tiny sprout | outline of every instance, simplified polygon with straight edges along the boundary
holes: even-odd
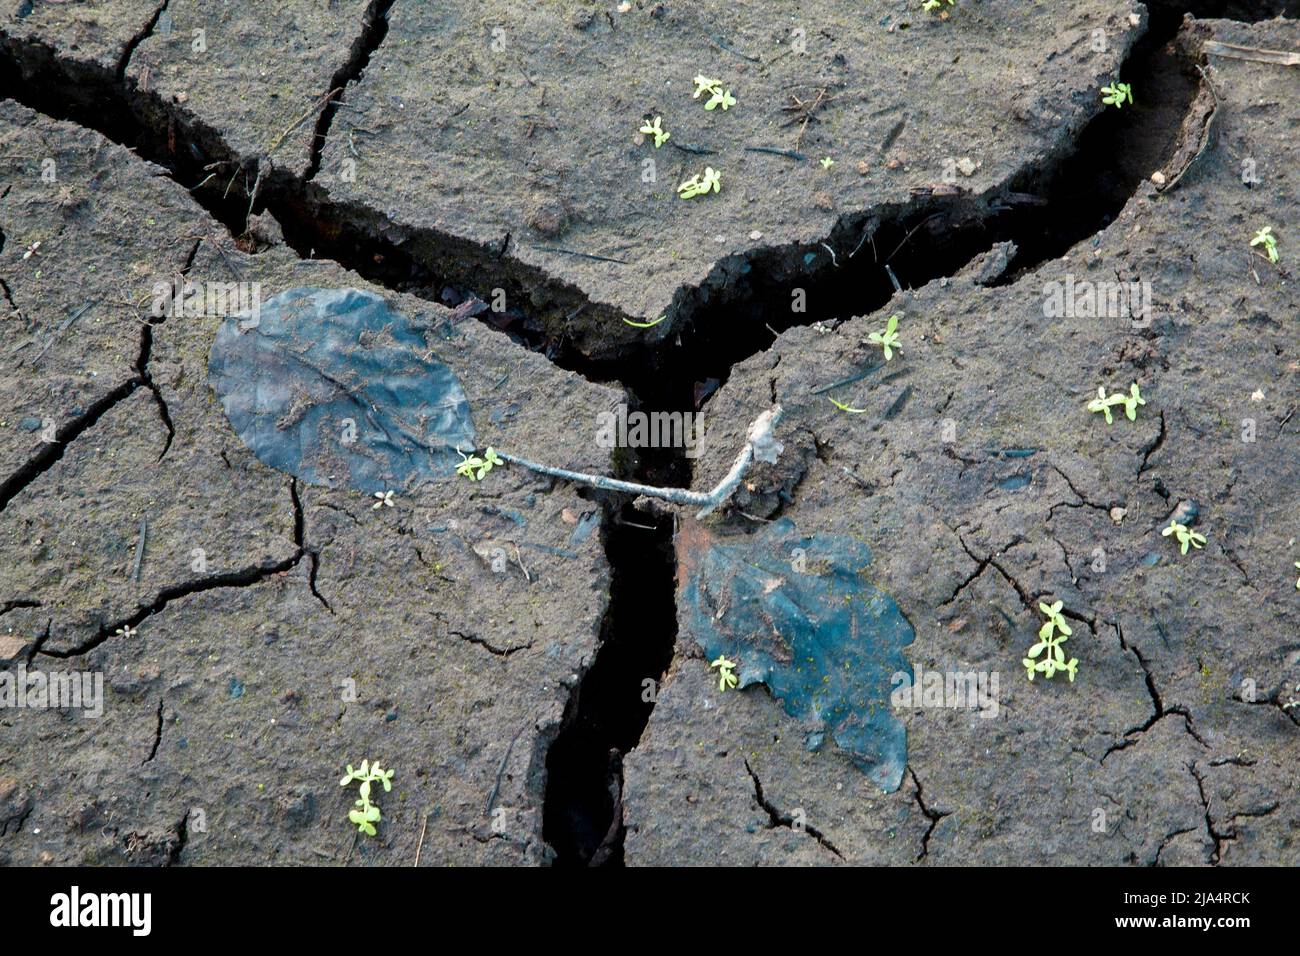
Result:
[[[1278,260],[1277,241],[1273,234],[1271,226],[1265,226],[1257,232],[1250,242],[1251,247],[1263,245],[1265,249],[1265,254],[1270,262],[1275,264]]]
[[[738,680],[734,672],[736,662],[731,661],[724,656],[721,656],[709,664],[711,669],[715,667],[719,669],[719,690],[724,691],[729,688],[737,687]]]
[[[901,348],[898,344],[900,338],[896,331],[898,326],[899,314],[893,314],[888,320],[884,330],[869,333],[868,340],[875,344],[881,345],[887,362],[891,360],[895,349],[901,353]]]
[[[941,0],[924,0],[922,7],[924,11],[929,12],[939,8],[942,6]],[[954,5],[954,0],[947,0],[948,5],[950,6]]]
[[[380,822],[381,816],[379,808],[370,802],[371,784],[378,781],[386,793],[392,790],[391,781],[395,771],[382,769],[377,761],[372,766],[368,760],[363,760],[360,769],[356,771],[349,763],[346,774],[340,781],[340,786],[346,786],[355,780],[360,782],[359,797],[355,802],[356,809],[349,812],[348,819],[358,827],[359,832],[375,837],[377,831],[374,824]]]
[[[1028,680],[1032,682],[1036,673],[1042,672],[1047,679],[1051,679],[1057,671],[1065,671],[1072,684],[1076,675],[1078,662],[1074,657],[1067,661],[1061,646],[1073,632],[1062,615],[1063,601],[1057,601],[1051,605],[1040,602],[1039,609],[1047,619],[1038,632],[1039,641],[1030,648],[1022,662],[1026,669]],[[1044,654],[1041,660],[1036,660],[1040,654]]]
[[[819,161],[822,168],[828,170],[835,164],[835,160],[829,157],[824,157]]]
[[[476,455],[467,456],[457,450],[462,459],[455,469],[457,474],[468,478],[472,481],[480,481],[496,466],[505,464],[492,447],[488,447],[481,458]]]
[[[394,492],[390,490],[382,492],[375,492],[373,496],[377,499],[372,506],[372,511],[385,506],[390,507],[395,507],[393,500]]]
[[[116,629],[115,634],[118,636],[129,639],[138,636],[138,629],[134,628],[129,625],[124,625],[123,627]]]
[[[840,402],[835,399],[828,396],[828,400],[836,407],[842,411],[852,414],[861,414],[868,410],[867,409],[861,408],[856,408]]]
[[[456,468],[456,473],[461,476],[468,477],[471,481],[476,480],[475,475],[476,470],[481,468],[484,464],[484,461],[476,455],[467,456],[458,451],[461,456],[461,461]]]
[[[732,96],[730,90],[724,90],[720,87],[714,87],[712,90],[712,95],[705,105],[705,111],[711,111],[720,106],[725,112],[738,101]]]
[[[712,92],[721,87],[721,81],[709,78],[698,74],[692,79],[695,86],[693,97],[698,99],[704,92]]]
[[[711,191],[720,192],[720,174],[711,167],[707,167],[702,178],[698,174],[685,181],[677,188],[682,199],[688,199],[707,194]]]
[[[1101,412],[1104,416],[1106,423],[1110,425],[1113,421],[1111,407],[1119,405],[1123,405],[1125,409],[1125,415],[1131,421],[1136,420],[1138,406],[1145,405],[1147,401],[1141,395],[1139,386],[1136,382],[1131,385],[1130,394],[1115,393],[1107,398],[1104,387],[1098,387],[1097,398],[1088,402],[1086,408],[1091,412]]]
[[[672,135],[662,129],[660,116],[655,116],[652,122],[646,122],[639,130],[640,134],[653,135],[654,139],[654,145],[656,149],[660,148]]]
[[[1175,519],[1171,519],[1170,525],[1162,531],[1162,536],[1174,535],[1181,548],[1180,554],[1187,555],[1189,546],[1200,549],[1207,540],[1205,536],[1191,530],[1185,525],[1178,523]]]
[[[1134,102],[1130,84],[1117,82],[1113,82],[1110,86],[1102,87],[1103,100],[1104,105],[1113,105],[1121,109],[1126,100],[1131,106]]]

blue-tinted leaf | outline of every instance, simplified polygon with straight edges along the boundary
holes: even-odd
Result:
[[[450,474],[460,460],[454,449],[473,449],[476,441],[466,396],[454,373],[431,351],[432,326],[393,310],[381,296],[353,289],[303,288],[290,289],[262,303],[259,317],[229,316],[219,328],[209,358],[209,380],[237,434],[262,462],[313,484],[348,487],[367,493],[412,487]]]
[[[869,548],[851,538],[823,535],[799,536],[791,520],[782,519],[751,535],[716,540],[699,525],[687,525],[676,539],[683,573],[679,602],[685,626],[710,660],[723,656],[736,661],[741,687],[762,682],[788,713],[810,728],[806,741],[815,750],[827,731],[880,788],[889,791],[898,789],[907,762],[906,729],[891,709],[892,674],[905,673],[910,684],[912,671],[901,650],[913,641],[915,633],[891,598],[873,586],[863,575],[872,560]]]

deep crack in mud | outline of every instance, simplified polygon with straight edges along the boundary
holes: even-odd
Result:
[[[630,407],[647,411],[695,412],[738,363],[770,346],[778,334],[797,325],[837,322],[883,308],[896,292],[955,274],[977,256],[1003,247],[1007,259],[985,283],[1000,286],[1104,229],[1171,149],[1200,84],[1194,65],[1170,45],[1185,13],[1249,21],[1300,14],[1300,2],[1207,2],[1152,4],[1148,31],[1133,48],[1119,75],[1146,93],[1139,109],[1101,111],[1047,168],[1027,172],[990,197],[921,192],[902,208],[876,209],[845,217],[820,246],[831,253],[829,263],[815,270],[790,269],[790,259],[804,250],[768,249],[750,256],[746,275],[726,291],[703,296],[677,335],[611,358],[591,359],[520,311],[480,316],[565,369],[625,387]],[[168,5],[159,6],[145,31],[133,39],[115,71],[65,62],[39,43],[0,43],[0,85],[10,97],[40,112],[91,128],[164,168],[245,247],[256,248],[246,235],[250,213],[273,212],[289,245],[302,257],[326,257],[386,287],[454,306],[502,287],[512,302],[528,302],[528,283],[554,284],[527,269],[502,262],[509,234],[496,254],[437,235],[410,231],[400,242],[385,238],[375,213],[334,203],[309,181],[320,166],[322,145],[346,92],[384,39],[392,0],[375,0],[367,10],[365,24],[320,106],[307,174],[301,179],[233,152],[218,135],[137,87],[125,72],[132,52],[155,26]],[[637,509],[622,496],[602,496],[604,545],[611,570],[610,599],[595,656],[571,695],[560,730],[547,753],[543,833],[559,864],[622,864],[622,757],[637,746],[653,709],[655,690],[672,662],[676,631],[671,518]],[[150,327],[145,324],[136,372],[58,432],[58,440],[0,484],[0,507],[61,458],[67,444],[140,386],[151,390],[170,438],[174,431],[166,406],[148,374]],[[297,518],[297,556],[271,567],[254,567],[169,588],[152,605],[104,629],[91,643],[56,656],[80,655],[105,639],[116,625],[135,625],[173,599],[208,588],[243,585],[289,568],[308,554],[314,596],[317,553],[305,550],[297,491],[291,487]],[[677,450],[629,453],[615,465],[620,478],[687,487],[691,463]],[[1157,711],[1139,734],[1166,715],[1190,716],[1179,708],[1164,709],[1139,654]],[[929,822],[920,857],[943,812],[926,808],[914,773],[917,800]],[[585,305],[576,290],[553,287],[551,299]],[[751,771],[758,801],[779,826],[781,813],[765,802],[757,776]],[[809,311],[791,311],[791,293],[803,288]],[[183,818],[169,859],[175,860],[187,836]],[[1217,847],[1232,836],[1216,833],[1206,802],[1206,822]],[[18,311],[8,286],[0,283],[11,309]]]

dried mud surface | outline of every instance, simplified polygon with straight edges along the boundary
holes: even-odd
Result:
[[[349,0],[277,4],[275,14],[205,0],[62,4],[23,0],[0,11],[0,667],[102,672],[104,714],[0,709],[0,864],[131,864],[1079,864],[1208,865],[1297,863],[1300,647],[1295,638],[1300,527],[1300,376],[1293,271],[1300,71],[1201,52],[1205,39],[1275,50],[1300,50],[1296,22],[1189,21],[1162,87],[1122,122],[1160,126],[1096,199],[1133,192],[1090,232],[1065,221],[1019,250],[995,243],[1009,208],[1081,209],[1069,162],[1108,146],[1097,88],[1125,70],[1152,21],[1140,3],[962,3],[943,21],[891,0],[848,15],[838,4],[588,4],[527,8]],[[152,314],[156,283],[257,282],[265,297],[303,285],[369,289],[441,330],[432,347],[464,384],[482,443],[567,469],[708,489],[723,475],[755,414],[780,402],[782,458],[751,470],[731,506],[706,520],[711,536],[738,540],[779,515],[806,533],[852,536],[876,555],[868,573],[914,627],[913,668],[999,672],[999,715],[932,706],[904,709],[909,763],[899,790],[882,794],[832,742],[811,753],[801,728],[761,686],[723,693],[672,598],[668,530],[695,521],[509,466],[476,485],[457,478],[398,493],[391,508],[353,491],[308,486],[259,463],[232,432],[206,377],[218,317]],[[598,448],[599,413],[684,395],[707,423],[699,459]],[[1068,281],[1149,282],[1152,320],[1045,314],[1045,287]],[[1079,678],[1026,681],[1020,666],[1047,598],[1065,602]],[[397,768],[377,838],[355,838],[341,771],[367,757]],[[1147,400],[1135,420],[1105,425],[1085,402],[1138,381]],[[1182,557],[1160,528],[1194,508],[1207,546]],[[739,102],[724,114],[689,96],[694,73],[721,78]],[[723,171],[723,192],[687,203],[674,187],[706,163]],[[904,350],[887,364],[866,337],[897,312]],[[662,116],[673,137],[660,151],[635,138],[643,114]],[[1247,242],[1266,223],[1279,234],[1279,264],[1258,257]],[[505,311],[448,308],[502,291]],[[806,291],[809,313],[780,319],[794,289]],[[891,260],[901,289],[887,302],[876,294]],[[824,99],[800,137],[800,102]]]

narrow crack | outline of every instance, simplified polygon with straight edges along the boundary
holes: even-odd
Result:
[[[95,426],[106,413],[128,398],[141,386],[153,388],[146,371],[152,347],[152,328],[145,323],[142,327],[140,346],[133,367],[135,374],[88,406],[82,414],[72,419],[56,430],[53,441],[43,442],[42,447],[25,463],[0,483],[0,512],[4,511],[12,500],[62,459],[69,445],[87,430]],[[169,448],[174,431],[165,403],[161,403],[160,414],[169,433],[162,454]]]
[[[1141,450],[1142,460],[1137,471],[1137,476],[1139,480],[1149,467],[1149,460],[1163,445],[1167,436],[1167,429],[1165,411],[1160,410],[1160,428],[1157,436]]]
[[[1196,832],[1196,828],[1190,827],[1173,831],[1165,836],[1162,840],[1152,861],[1151,866],[1158,866],[1160,863],[1161,855],[1171,842],[1177,837],[1184,834]]]
[[[98,634],[79,645],[70,649],[54,650],[41,649],[39,653],[46,656],[63,659],[84,655],[95,649],[113,636],[119,629],[134,628],[148,618],[163,611],[173,601],[195,594],[221,588],[248,587],[293,569],[305,553],[300,551],[291,557],[269,565],[253,565],[240,570],[207,576],[164,588],[156,599],[130,615],[107,625],[101,625]]]
[[[534,646],[532,641],[522,645],[513,645],[505,647],[498,647],[475,633],[470,633],[449,629],[448,634],[467,642],[484,648],[496,656],[507,658],[518,652],[530,649]]]
[[[822,831],[807,823],[797,823],[793,815],[781,811],[765,797],[762,782],[747,760],[743,763],[751,779],[754,790],[754,800],[769,816],[768,829],[784,827],[797,832],[804,832],[817,841],[820,845],[842,861],[844,857]]]
[[[918,863],[928,856],[929,848],[929,842],[940,820],[947,816],[951,815],[951,811],[941,811],[928,807],[924,800],[923,787],[913,768],[909,765],[907,769],[915,786],[914,797],[924,817],[930,822],[922,838],[921,851],[914,861]]]
[[[347,61],[335,72],[329,84],[330,96],[319,116],[315,128],[311,147],[309,166],[303,178],[307,181],[313,180],[320,167],[321,158],[325,143],[347,86],[361,77],[375,51],[381,46],[388,33],[389,22],[388,16],[396,0],[372,0],[364,16],[362,33],[353,41]]]
[[[190,812],[187,810],[175,827],[171,838],[168,843],[168,852],[164,866],[173,866],[178,864],[182,853],[187,845],[189,836],[188,823]]]
[[[1206,830],[1214,845],[1210,860],[1211,864],[1217,866],[1221,861],[1224,843],[1234,838],[1234,834],[1220,833],[1217,829],[1212,815],[1210,800],[1206,792],[1204,779],[1194,763],[1188,763],[1187,768],[1195,781],[1204,812],[1204,819]]]
[[[4,511],[14,498],[62,459],[70,443],[93,426],[109,411],[130,396],[144,383],[138,374],[124,382],[88,406],[83,414],[69,421],[55,431],[55,441],[43,443],[41,449],[0,484],[0,512]]]
[[[153,380],[148,368],[153,346],[153,326],[146,322],[142,327],[142,342],[140,356],[137,362],[136,369],[140,382],[150,393],[167,433],[163,448],[156,459],[160,461],[165,457],[171,446],[175,436],[175,429],[168,405],[161,391]]]
[[[157,717],[154,740],[149,754],[141,764],[143,766],[151,762],[155,759],[161,743],[163,728],[164,700],[160,699],[158,705],[156,718]]]
[[[114,73],[116,82],[120,84],[124,81],[129,64],[136,50],[143,41],[152,35],[157,26],[159,21],[168,8],[170,0],[165,0],[156,9],[142,29],[129,40],[120,56]]]
[[[1166,706],[1156,686],[1150,664],[1137,648],[1126,641],[1121,626],[1116,621],[1103,621],[1114,628],[1121,647],[1125,651],[1133,654],[1143,672],[1145,684],[1153,705],[1153,715],[1142,724],[1124,731],[1123,739],[1109,746],[1098,761],[1103,764],[1111,754],[1135,745],[1144,734],[1166,717],[1177,716],[1182,718],[1186,732],[1206,749],[1212,749],[1196,728],[1194,720],[1189,709],[1182,705]]]
[[[42,602],[32,599],[17,599],[6,601],[0,605],[0,617],[16,609],[25,608],[36,608],[42,606]]]

